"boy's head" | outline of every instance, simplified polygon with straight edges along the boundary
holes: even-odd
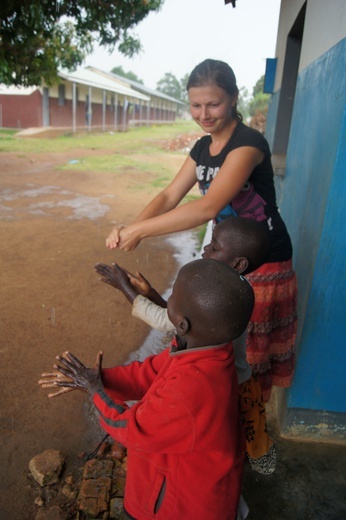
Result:
[[[213,259],[226,263],[235,269],[240,273],[247,274],[259,268],[266,260],[269,254],[270,248],[269,232],[265,224],[252,220],[239,217],[230,216],[216,225],[213,231],[211,243],[205,246],[202,258]]]
[[[188,348],[224,343],[235,339],[241,335],[245,329],[251,316],[254,303],[254,293],[249,283],[231,267],[219,261],[208,259],[200,259],[185,265],[179,272],[173,288],[172,294],[168,300],[167,305],[168,316],[176,328],[179,336],[185,336]]]

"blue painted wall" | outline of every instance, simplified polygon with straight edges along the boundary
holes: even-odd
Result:
[[[294,383],[287,393],[287,407],[336,412],[346,412],[346,378],[345,374],[346,360],[346,320],[345,316],[346,280],[346,145],[346,38],[298,74],[297,84],[286,164],[286,175],[282,185],[278,184],[278,197],[281,212],[291,235],[294,249],[293,259],[299,285],[299,299],[298,359]],[[276,116],[278,92],[273,98],[269,111],[267,137],[271,145]]]

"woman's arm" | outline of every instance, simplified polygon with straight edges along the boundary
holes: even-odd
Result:
[[[161,215],[175,208],[184,197],[192,188],[197,183],[196,174],[196,164],[190,156],[188,156],[178,173],[171,183],[154,198],[141,212],[132,223],[140,222],[156,216]],[[115,226],[106,241],[106,246],[112,249],[118,247],[120,240],[120,232],[126,226],[122,225]]]
[[[242,147],[234,150],[228,154],[217,175],[213,180],[206,195],[197,200],[189,202],[163,213],[145,220],[137,221],[121,230],[119,248],[125,251],[133,250],[144,237],[156,236],[191,229],[212,219],[237,195],[250,176],[255,167],[263,160],[264,153],[254,147]]]

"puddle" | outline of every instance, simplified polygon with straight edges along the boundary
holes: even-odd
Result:
[[[176,260],[177,264],[177,273],[183,265],[193,260],[200,258],[200,249],[196,233],[192,231],[185,231],[171,236],[166,239],[168,244],[175,249],[173,256]],[[172,338],[173,334],[152,329],[151,330],[144,342],[139,349],[130,354],[127,363],[135,361],[142,361],[150,355],[156,354],[160,352],[166,347],[168,346]],[[167,299],[171,293],[175,277],[173,277],[167,289],[162,295],[163,299]]]
[[[57,208],[71,208],[71,215],[61,217],[65,220],[79,220],[85,218],[89,220],[95,220],[106,215],[110,208],[107,204],[102,204],[98,198],[83,195],[67,190],[62,189],[57,186],[50,186],[36,187],[29,183],[24,190],[5,189],[0,192],[0,200],[5,203],[10,203],[22,199],[31,199],[53,195],[55,200],[48,200],[41,202],[24,204],[19,208],[13,208],[9,205],[3,204],[0,205],[0,219],[7,220],[15,217],[11,215],[11,211],[16,212],[16,216],[21,213],[27,213],[37,216],[56,216],[56,212],[51,212]]]

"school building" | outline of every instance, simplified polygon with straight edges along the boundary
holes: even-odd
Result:
[[[310,438],[321,441],[345,441],[346,425],[346,320],[344,315],[346,295],[346,267],[344,255],[346,251],[345,211],[346,203],[346,2],[342,0],[282,0],[281,4],[275,57],[267,60],[265,83],[265,91],[272,94],[267,121],[266,136],[272,149],[279,208],[292,238],[294,251],[294,266],[298,277],[299,305],[298,309],[297,366],[292,388],[277,393],[282,434],[295,438]]]
[[[124,131],[133,126],[138,126],[156,124],[170,124],[174,122],[179,108],[185,104],[169,96],[122,77],[102,71],[94,67],[87,67],[71,73],[59,72],[59,81],[56,85],[50,86],[43,85],[35,87],[7,87],[0,84],[0,128],[24,129],[29,128],[54,128],[69,129],[74,132],[78,130],[105,130]]]

